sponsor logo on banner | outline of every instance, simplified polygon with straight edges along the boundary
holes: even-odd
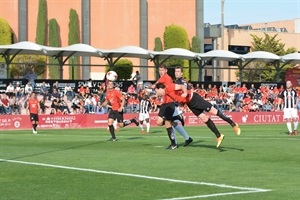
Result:
[[[254,118],[254,122],[261,123],[277,123],[282,122],[281,116],[283,116],[279,114],[273,115],[275,114],[269,114],[267,115],[261,114],[259,115],[255,115]]]
[[[0,127],[2,127],[11,126],[12,120],[11,118],[2,118],[0,121]]]
[[[43,116],[41,120],[40,127],[43,128],[55,128],[68,127],[66,128],[75,127],[80,127],[80,124],[77,122],[76,117],[75,115],[65,115],[61,116],[50,115],[46,116]]]

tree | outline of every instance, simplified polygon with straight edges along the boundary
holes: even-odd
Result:
[[[47,25],[48,27],[47,20],[47,5],[46,0],[39,0],[39,4],[37,22],[36,32],[36,36],[35,40],[36,44],[45,45],[47,45]],[[44,72],[44,74],[41,74],[37,73],[38,75],[38,77],[44,77],[45,79],[46,67],[46,63],[45,61],[45,65],[42,65],[38,66],[42,69],[36,69],[36,70]],[[36,62],[40,59],[41,59],[39,55],[37,58],[36,56]],[[45,55],[43,59],[41,60],[46,60],[46,57]]]
[[[49,45],[53,47],[59,47],[60,45],[59,29],[58,24],[56,20],[57,19],[50,19],[49,24]],[[60,71],[59,63],[57,59],[51,57],[49,60],[49,65],[50,63],[49,70],[49,75],[50,79],[59,79]]]
[[[68,40],[68,44],[70,45],[79,43],[79,24],[78,15],[76,11],[77,10],[71,9],[69,15],[69,27]],[[79,79],[80,77],[80,67],[78,66],[79,60],[79,59],[76,55],[72,61],[72,64],[75,66],[69,66],[69,79],[73,79],[71,71],[74,70],[74,79]],[[70,62],[69,63],[70,65]]]
[[[256,62],[252,62],[246,66],[243,70],[242,73],[243,81],[252,82],[258,82],[262,81],[265,82],[269,82],[284,81],[284,76],[286,69],[291,67],[291,65],[287,65],[281,69],[281,71],[279,75],[279,80],[276,80],[277,77],[276,70],[279,71],[280,69],[280,65],[278,69],[275,69],[276,65],[273,64],[275,63]],[[252,47],[252,51],[264,51],[276,54],[276,55],[280,56],[295,52],[297,50],[293,47],[289,48],[285,51],[285,44],[280,42],[280,39],[277,39],[277,33],[273,36],[271,36],[266,33],[264,33],[264,37],[259,37],[255,35],[251,34],[252,40],[253,38]],[[237,77],[238,76],[238,72],[236,72]]]
[[[191,80],[194,81],[198,81],[199,69],[197,63],[196,63],[192,61],[190,64],[191,68],[190,67]],[[194,36],[192,39],[191,46],[191,51],[196,53],[200,53],[201,49],[200,44],[200,38],[198,36]]]
[[[12,44],[12,34],[11,29],[8,23],[5,19],[1,18],[0,19],[0,45],[5,45]],[[5,62],[5,60],[1,55],[0,57],[0,63],[3,62]]]
[[[39,0],[38,16],[37,18],[36,35],[35,42],[38,44],[43,45],[47,45],[47,7],[46,0]]]
[[[163,51],[163,47],[162,42],[160,37],[156,37],[155,40],[155,44],[154,51]]]
[[[11,29],[8,23],[5,19],[1,18],[0,19],[0,45],[5,45],[12,44],[12,34]]]
[[[173,24],[173,25],[168,26],[165,28],[164,37],[164,49],[177,48],[181,48],[189,50],[190,48],[189,44],[188,35],[185,29],[179,26]],[[179,65],[183,67],[183,77],[187,79],[188,80],[190,79],[189,68],[189,64],[188,60],[176,59],[169,59],[166,63],[165,62],[166,66],[174,66]]]
[[[118,79],[123,80],[125,80],[130,79],[133,72],[133,65],[132,61],[131,61],[127,59],[121,59],[117,61],[111,70],[112,70],[116,72],[118,75]],[[106,74],[109,70],[110,72],[110,67],[108,66],[106,66]]]
[[[43,66],[46,66],[46,57],[42,55],[17,55],[13,60],[14,63],[21,63],[19,64],[11,64],[10,77],[15,77],[19,78],[27,74],[30,70],[30,69],[34,69],[34,72],[39,76],[43,75],[46,71],[46,68]]]

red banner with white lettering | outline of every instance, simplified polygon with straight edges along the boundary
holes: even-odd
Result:
[[[39,115],[39,124],[38,129],[49,129],[72,128],[102,128],[107,126],[107,114],[79,114],[77,115]],[[226,115],[241,125],[244,124],[276,124],[284,122],[283,117],[283,112],[227,112]],[[11,130],[23,130],[32,128],[30,120],[28,115],[0,115],[0,131]],[[205,125],[202,121],[191,113],[185,113],[185,124],[188,126],[194,126]],[[151,126],[156,126],[157,113],[151,113],[150,116],[150,120]],[[226,124],[226,122],[216,116],[210,116],[213,121],[217,124]],[[134,117],[138,117],[138,114],[124,114],[124,119],[130,119]]]

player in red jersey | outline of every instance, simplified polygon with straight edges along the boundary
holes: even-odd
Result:
[[[38,115],[40,107],[39,106],[39,102],[36,97],[36,95],[33,91],[30,95],[30,97],[28,101],[28,107],[30,115],[30,119],[32,123],[33,130],[33,134],[37,134],[37,129],[36,129],[38,125],[38,121],[39,121]]]
[[[175,111],[175,104],[174,100],[167,95],[163,95],[162,98],[162,104],[159,111],[157,120],[157,124],[161,127],[164,123],[171,143],[168,147],[166,148],[172,150],[178,148],[178,146],[176,142],[175,135],[172,127],[172,123],[174,119],[173,115]],[[159,73],[160,77],[155,84],[152,85],[152,88],[156,88],[155,87],[158,83],[166,85],[173,84],[173,80],[172,79],[167,73],[167,67],[164,65],[160,65],[159,68]]]
[[[217,139],[217,146],[218,148],[221,144],[225,136],[219,132],[213,121],[204,113],[204,111],[217,116],[219,117],[228,123],[232,126],[236,134],[239,135],[241,131],[237,123],[234,122],[220,111],[213,107],[212,104],[203,99],[199,94],[190,90],[189,89],[186,97],[184,97],[180,96],[176,91],[182,89],[183,85],[172,84],[166,85],[160,83],[156,85],[156,94],[159,96],[167,95],[175,101],[186,104],[192,112],[204,122],[212,132],[216,135]]]
[[[120,128],[124,127],[132,123],[135,123],[137,127],[139,124],[138,120],[135,117],[130,120],[127,120],[123,121],[123,110],[125,102],[125,100],[123,96],[120,91],[119,91],[114,88],[114,84],[112,81],[108,81],[106,87],[107,88],[105,100],[101,105],[101,107],[106,106],[109,102],[111,106],[111,110],[108,115],[108,124],[109,130],[111,134],[111,138],[107,141],[116,141],[115,130],[113,124],[113,123],[116,119]]]

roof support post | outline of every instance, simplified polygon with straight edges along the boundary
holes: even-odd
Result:
[[[243,80],[242,72],[244,67],[246,66],[243,66],[242,60],[238,60],[237,62],[239,71],[239,81],[242,82]]]
[[[203,80],[202,81],[203,74],[203,70],[206,65],[206,62],[201,62],[203,61],[198,59],[194,61],[197,63],[199,70],[198,78],[198,82],[202,82]]]

